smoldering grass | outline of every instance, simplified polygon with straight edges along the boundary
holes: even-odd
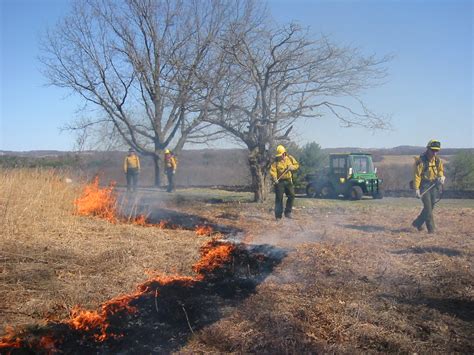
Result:
[[[169,273],[192,274],[191,266],[199,259],[198,249],[204,240],[195,237],[194,231],[176,230],[171,231],[158,228],[145,228],[128,224],[112,224],[103,220],[75,215],[74,201],[80,194],[87,182],[68,183],[62,174],[52,170],[30,169],[0,170],[0,214],[2,221],[0,232],[0,298],[2,305],[0,309],[0,328],[30,324],[40,324],[49,319],[54,320],[66,318],[73,306],[78,305],[93,309],[105,301],[119,294],[130,292],[138,284],[147,279],[145,271],[151,269]],[[181,260],[178,266],[176,260]]]

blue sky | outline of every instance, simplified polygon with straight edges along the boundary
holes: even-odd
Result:
[[[295,21],[310,28],[315,34],[325,33],[338,43],[360,47],[367,54],[392,54],[396,56],[388,65],[389,76],[385,85],[367,91],[364,95],[365,102],[375,112],[392,116],[393,130],[372,132],[359,128],[340,128],[336,119],[330,116],[315,120],[301,121],[296,128],[296,141],[302,144],[313,141],[324,147],[358,146],[368,148],[394,147],[400,145],[424,145],[431,138],[440,139],[444,147],[474,147],[473,84],[473,0],[432,1],[386,0],[368,1],[271,0],[268,5],[277,22]],[[13,150],[17,151],[46,149],[69,150],[74,147],[74,136],[67,132],[60,132],[60,128],[73,119],[81,102],[78,98],[69,96],[67,91],[45,86],[46,80],[41,74],[38,59],[40,34],[67,12],[69,4],[66,0],[0,0],[0,150]]]

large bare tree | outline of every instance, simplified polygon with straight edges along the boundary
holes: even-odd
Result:
[[[259,28],[248,29],[244,26],[234,26],[227,34],[221,45],[223,58],[212,76],[220,79],[219,88],[211,98],[212,109],[206,119],[230,132],[248,148],[251,173],[255,201],[263,201],[267,197],[268,189],[267,174],[274,155],[273,150],[277,143],[286,142],[295,121],[302,118],[317,117],[330,113],[347,126],[357,125],[372,128],[382,128],[387,126],[388,120],[371,112],[358,95],[368,88],[380,83],[387,73],[384,66],[390,57],[363,56],[356,48],[337,46],[325,37],[314,40],[300,26],[293,24],[271,27],[263,23]]]
[[[213,92],[216,81],[210,74],[221,54],[215,47],[216,40],[230,23],[244,23],[242,16],[249,15],[251,6],[251,1],[217,0],[85,0],[74,2],[70,14],[44,37],[41,59],[45,66],[45,72],[50,84],[69,89],[83,98],[88,108],[95,111],[93,115],[86,116],[68,125],[70,129],[78,130],[83,138],[91,130],[100,134],[99,139],[104,141],[107,137],[134,148],[141,154],[151,156],[155,163],[155,185],[160,186],[161,152],[172,144],[179,151],[187,140],[210,139],[209,133],[217,133],[204,122],[207,104]]]

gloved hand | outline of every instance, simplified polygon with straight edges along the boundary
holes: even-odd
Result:
[[[421,196],[420,189],[416,189],[415,193],[417,198],[421,198]]]
[[[293,171],[297,170],[295,166],[294,165],[290,165],[289,167],[289,171]]]
[[[445,176],[442,176],[438,178],[438,180],[443,186],[445,182]]]

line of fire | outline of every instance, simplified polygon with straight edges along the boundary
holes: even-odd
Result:
[[[286,255],[284,251],[267,245],[249,245],[226,240],[226,234],[218,230],[220,226],[198,224],[193,227],[197,236],[212,236],[211,240],[204,243],[200,249],[200,258],[192,267],[195,276],[166,275],[158,271],[148,271],[149,279],[136,287],[134,292],[116,297],[102,304],[95,310],[84,309],[78,306],[71,309],[69,318],[61,321],[47,321],[46,326],[25,327],[16,329],[8,327],[5,335],[0,340],[0,352],[7,354],[40,353],[48,354],[65,353],[113,353],[124,348],[133,349],[136,353],[149,352],[167,352],[177,348],[180,341],[184,341],[196,331],[219,319],[219,305],[237,304],[256,291],[256,287]],[[113,182],[106,187],[101,187],[97,178],[84,188],[82,195],[75,200],[75,213],[79,216],[85,216],[104,219],[113,224],[127,223],[150,228],[177,229],[192,229],[189,225],[167,220],[151,221],[148,215],[141,214],[124,216],[119,214],[117,207],[117,193]],[[154,338],[153,348],[148,348],[149,342],[142,342],[138,340]]]

